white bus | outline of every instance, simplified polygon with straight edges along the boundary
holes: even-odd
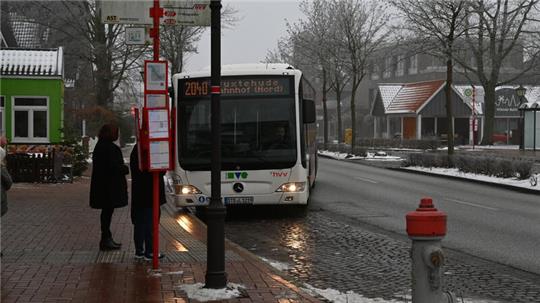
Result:
[[[221,91],[221,140],[222,144],[221,191],[224,204],[228,206],[239,204],[261,205],[266,204],[307,206],[311,188],[314,184],[317,171],[316,135],[314,89],[305,79],[300,71],[287,64],[242,64],[222,66]],[[211,160],[212,146],[211,137],[210,70],[200,72],[175,74],[173,78],[174,97],[174,110],[176,114],[175,169],[167,174],[166,198],[178,207],[207,206],[211,192]]]

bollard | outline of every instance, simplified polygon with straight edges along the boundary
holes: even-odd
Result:
[[[407,213],[406,218],[406,226],[408,235],[412,242],[411,254],[412,264],[412,303],[452,303],[457,301],[453,293],[441,291],[443,283],[442,278],[444,259],[444,254],[441,247],[441,241],[444,237],[446,233],[446,213],[437,210],[434,206],[431,198],[422,198],[419,208],[415,211]]]

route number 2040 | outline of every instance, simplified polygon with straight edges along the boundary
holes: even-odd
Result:
[[[185,95],[188,96],[204,96],[208,95],[208,83],[206,82],[194,82],[196,81],[190,82],[189,81],[185,83]]]

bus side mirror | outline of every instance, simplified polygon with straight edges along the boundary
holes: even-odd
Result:
[[[303,102],[303,123],[312,123],[316,122],[316,115],[315,104],[314,100],[308,99],[304,99]]]

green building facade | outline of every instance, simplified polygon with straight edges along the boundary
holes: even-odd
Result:
[[[0,49],[1,63],[0,94],[1,104],[0,133],[6,136],[9,143],[16,144],[54,144],[62,141],[64,95],[63,64],[63,55],[62,48],[56,49],[37,50],[17,49]]]

